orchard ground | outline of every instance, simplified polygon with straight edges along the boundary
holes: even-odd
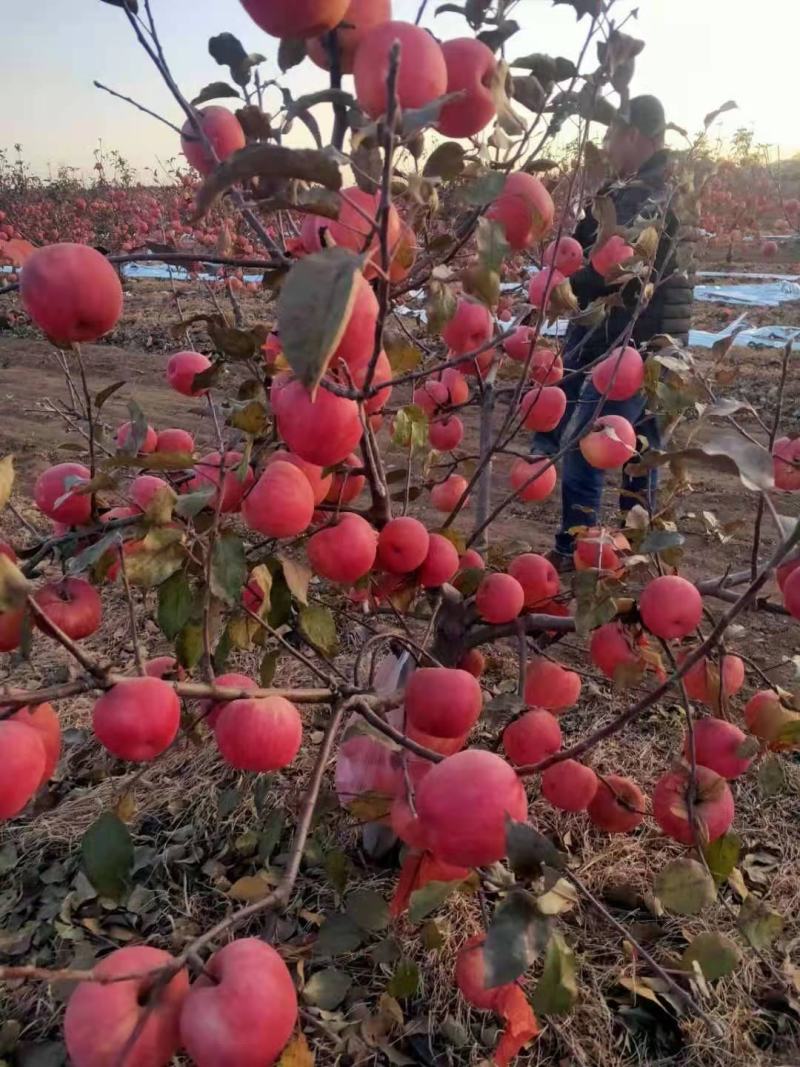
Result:
[[[90,736],[91,697],[77,697],[61,710],[66,754],[32,816],[0,832],[0,951],[16,963],[35,957],[41,966],[85,968],[106,949],[143,938],[174,953],[229,910],[232,899],[252,899],[276,881],[287,847],[299,790],[315,758],[327,712],[310,707],[302,712],[311,742],[287,771],[245,779],[224,766],[214,751],[186,742],[151,766],[119,775]],[[355,819],[338,809],[330,777],[290,910],[258,919],[258,931],[281,941],[287,962],[307,979],[322,969],[344,967],[333,1008],[302,1017],[319,1062],[473,1063],[489,1056],[497,1031],[492,1015],[469,1010],[452,983],[452,942],[482,927],[480,900],[459,895],[422,926],[382,921],[344,956],[322,957],[312,948],[322,920],[346,909],[349,893],[368,889],[388,901],[398,877],[393,856],[384,866],[364,855]],[[701,1019],[675,1016],[675,998],[658,978],[637,979],[627,943],[598,914],[581,903],[561,915],[578,952],[580,997],[570,1016],[547,1018],[542,1035],[517,1062],[621,1065],[636,1060],[717,1067],[752,1058],[748,1037],[760,1051],[759,1065],[793,1064],[800,1046],[800,975],[794,974],[795,1001],[764,983],[764,971],[752,952],[726,981],[714,985],[702,1005],[727,1035],[720,1042]],[[586,884],[664,965],[680,956],[686,942],[705,929],[735,935],[735,914],[720,901],[697,918],[658,916],[653,911],[652,878],[681,849],[647,823],[637,834],[608,837],[592,830],[586,819],[555,812],[533,786],[532,822],[570,853],[596,857],[582,867]],[[102,409],[109,433],[127,418],[126,400],[134,397],[154,427],[183,426],[198,432],[198,448],[213,447],[213,432],[201,400],[177,404],[162,375],[168,352],[175,349],[173,295],[162,282],[127,283],[124,317],[106,343],[83,347],[86,370],[95,392],[124,378],[127,384]],[[43,520],[28,499],[35,476],[48,464],[67,461],[83,442],[47,404],[63,399],[63,378],[51,347],[24,329],[0,334],[0,454],[15,453],[21,516],[39,529]],[[736,827],[743,840],[741,868],[745,887],[761,894],[784,918],[787,944],[800,940],[800,845],[797,834],[800,765],[783,760],[788,781],[779,789],[758,774],[738,782]],[[709,577],[741,565],[752,535],[752,501],[735,477],[696,468],[681,527],[686,536],[681,572],[689,578]],[[21,1064],[62,1063],[61,1002],[68,987],[35,983],[0,989],[0,1060],[21,1026]],[[128,821],[137,850],[133,891],[119,906],[100,901],[79,868],[78,844],[89,824],[115,805]],[[604,745],[599,769],[630,774],[650,788],[682,743],[683,711],[665,701]],[[731,648],[746,655],[776,682],[792,687],[797,639],[783,617],[753,612]],[[558,517],[558,493],[541,505],[512,505],[492,527],[492,543],[506,556],[550,548]],[[733,348],[724,363],[738,372],[726,391],[753,403],[768,423],[776,400],[781,350]],[[629,702],[630,692],[617,694],[594,674],[578,707],[561,720],[566,744],[609,720]],[[67,680],[70,662],[60,645],[37,640],[30,665],[8,656],[0,683],[27,687]],[[125,603],[105,589],[103,624],[85,645],[96,653],[114,647],[121,666],[134,664]],[[517,668],[512,640],[492,647],[484,683],[493,694],[514,689]],[[151,593],[140,634],[151,657],[165,651]],[[184,316],[209,310],[208,296],[196,283],[176,284]],[[750,323],[799,323],[797,303],[748,313]],[[694,326],[718,330],[733,316],[718,305],[696,304]],[[783,401],[786,425],[800,421],[800,379],[790,376]],[[557,644],[559,660],[580,671],[587,659],[577,637]],[[340,634],[344,663],[360,649],[365,631],[349,620]],[[226,668],[258,676],[258,654],[234,652]],[[292,686],[303,670],[288,656],[280,660],[275,685]],[[607,480],[605,520],[617,521],[617,477]],[[244,295],[246,319],[270,318],[259,296]],[[735,263],[732,269],[792,272],[796,264]],[[17,544],[31,537],[7,512],[5,536]],[[464,450],[477,448],[476,414],[468,408]],[[403,466],[407,453],[387,444],[387,465]],[[319,983],[311,982],[303,1003],[320,1007]],[[787,495],[781,510],[797,516],[799,501]],[[694,350],[704,370],[712,363],[709,351]],[[498,500],[505,493],[506,477],[493,480]],[[391,406],[411,400],[407,385]],[[197,327],[194,342],[203,351],[204,333]],[[437,512],[421,514],[434,529]],[[742,412],[744,428],[756,425]]]

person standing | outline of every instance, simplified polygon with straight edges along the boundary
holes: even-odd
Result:
[[[669,184],[670,154],[665,147],[666,122],[662,103],[655,96],[643,95],[631,99],[610,124],[604,144],[617,178],[598,191],[614,203],[618,226],[644,228],[650,221],[661,233],[649,281],[654,287],[651,298],[639,309],[641,284],[637,280],[622,287],[607,282],[590,263],[569,278],[581,310],[598,298],[621,291],[623,306],[612,307],[599,327],[570,324],[565,338],[564,362],[567,409],[556,430],[535,435],[532,451],[539,455],[555,455],[563,441],[576,441],[563,458],[561,523],[550,558],[559,571],[571,570],[575,527],[597,525],[605,473],[587,463],[576,443],[599,415],[623,415],[654,448],[661,443],[656,415],[647,413],[643,391],[624,401],[603,400],[584,370],[624,341],[639,347],[657,334],[668,333],[683,344],[688,341],[693,289],[686,275],[679,273],[675,249],[679,223],[671,207],[672,192]],[[634,477],[624,470],[620,506],[623,512],[639,502],[652,511],[658,475]],[[588,207],[573,235],[587,253],[597,238],[598,223]]]

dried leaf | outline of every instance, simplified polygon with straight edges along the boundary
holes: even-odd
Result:
[[[0,462],[0,510],[2,510],[9,501],[11,497],[11,492],[14,487],[14,456],[5,456]]]
[[[302,996],[305,1001],[325,1011],[334,1011],[344,1000],[352,985],[352,978],[343,971],[336,968],[327,968],[314,974],[307,982],[302,991]]]
[[[301,1031],[291,1039],[284,1049],[278,1062],[278,1067],[314,1067],[315,1057],[309,1046],[305,1034]]]
[[[738,108],[738,106],[734,100],[728,100],[719,107],[707,114],[704,119],[704,126],[706,130],[721,114]]]
[[[195,106],[215,99],[226,98],[240,98],[240,93],[231,86],[223,82],[214,82],[205,86],[191,102]]]
[[[284,180],[293,179],[316,183],[334,192],[342,188],[342,177],[339,165],[331,154],[319,149],[296,149],[261,142],[248,145],[231,154],[208,175],[198,190],[196,197],[194,220],[202,218],[225,192],[235,184],[258,177]]]
[[[741,960],[741,951],[731,939],[719,933],[713,932],[705,932],[696,936],[683,952],[680,965],[691,972],[695,963],[699,965],[704,978],[710,981],[723,977],[733,971]]]
[[[751,894],[742,903],[737,919],[737,926],[752,947],[758,950],[767,950],[780,935],[783,929],[784,923],[783,917],[771,908],[762,900]]]
[[[445,180],[452,180],[460,175],[463,170],[466,151],[465,147],[456,141],[447,141],[437,146],[427,159],[423,169],[423,177],[439,177]]]
[[[265,899],[272,891],[272,887],[265,877],[258,875],[245,876],[237,880],[231,887],[228,894],[232,899],[244,903],[252,903]]]
[[[702,864],[695,860],[684,858],[679,858],[668,863],[657,875],[655,883],[655,893],[666,908],[678,914],[691,915],[697,914],[714,901],[716,894],[714,880]]]
[[[311,570],[304,564],[283,555],[278,555],[281,564],[285,581],[293,597],[303,605],[307,605],[308,590],[312,574]]]

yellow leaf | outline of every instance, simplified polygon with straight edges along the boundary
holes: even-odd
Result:
[[[7,556],[0,554],[0,612],[18,610],[24,603],[31,585],[19,569]]]
[[[119,819],[124,822],[131,822],[136,812],[137,808],[135,796],[133,792],[127,791],[118,800],[115,806],[115,812]]]
[[[10,498],[15,476],[13,464],[13,456],[10,455],[0,460],[0,509],[4,508]]]
[[[284,1050],[279,1060],[278,1067],[313,1067],[315,1059],[304,1034],[301,1032],[294,1036]]]
[[[145,514],[145,520],[149,523],[158,526],[166,525],[172,518],[172,512],[178,496],[171,487],[165,484],[156,491],[147,507]]]
[[[558,915],[571,909],[578,901],[578,895],[571,883],[564,878],[560,878],[550,890],[537,898],[537,907],[542,915]]]
[[[236,881],[229,890],[229,895],[233,900],[249,903],[264,899],[271,892],[272,888],[266,878],[260,875],[245,876]]]

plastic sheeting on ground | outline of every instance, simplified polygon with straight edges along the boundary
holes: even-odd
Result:
[[[791,340],[793,349],[800,349],[800,327],[776,326],[747,327],[745,315],[740,316],[718,333],[699,330],[691,330],[689,336],[689,346],[710,348],[718,341],[735,333],[733,347],[761,347],[782,348]]]
[[[694,287],[694,300],[702,302],[712,302],[739,306],[762,307],[774,307],[784,303],[800,300],[800,284],[796,281],[783,280],[746,284],[729,284],[725,285],[703,284]]]

